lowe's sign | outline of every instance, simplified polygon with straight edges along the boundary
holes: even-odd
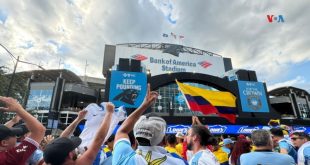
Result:
[[[192,127],[189,125],[168,125],[166,132],[168,134],[175,134],[179,132],[183,133],[184,134],[188,133],[186,132]]]
[[[243,134],[248,135],[252,133],[252,132],[256,130],[261,129],[269,130],[272,127],[268,126],[258,125],[258,126],[238,125],[206,125],[206,126],[210,131],[211,133],[215,135],[226,134]],[[187,132],[191,127],[191,125],[167,125],[166,134],[175,134],[179,132],[183,133],[185,135]],[[289,131],[290,133],[295,132],[305,132],[308,134],[310,134],[310,127],[302,126],[290,126],[290,130]],[[114,135],[119,127],[119,125],[114,129],[113,133]],[[81,130],[83,129],[84,125],[79,125],[79,126]]]
[[[244,126],[240,127],[237,133],[240,134],[250,134],[254,131],[260,129],[258,126],[253,127],[249,126]]]
[[[227,126],[219,125],[211,125],[208,127],[211,133],[214,134],[224,134],[226,132],[227,128]]]

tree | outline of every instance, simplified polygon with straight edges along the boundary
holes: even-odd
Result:
[[[5,76],[6,71],[4,70],[8,69],[4,66],[0,66],[0,95],[2,96],[6,96],[7,88],[8,88],[8,84],[9,80],[8,80],[7,76]]]
[[[18,100],[21,104],[23,100],[23,99],[27,93],[27,78],[25,75],[18,73],[16,73],[13,80],[12,84],[12,88],[9,94],[9,96],[14,98]],[[8,74],[7,72],[8,68],[5,66],[0,66],[0,95],[2,96],[6,96],[7,94],[8,87],[12,76],[12,74]]]

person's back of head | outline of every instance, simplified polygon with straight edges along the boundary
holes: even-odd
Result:
[[[177,144],[177,140],[175,135],[173,134],[169,134],[167,135],[166,136],[166,141],[168,145],[173,146]]]
[[[149,114],[142,115],[139,119],[134,126],[134,130],[133,128],[135,138],[137,139],[139,145],[144,146],[155,146],[159,144],[163,139],[165,135],[166,129],[166,123],[164,119],[153,113],[147,113]]]
[[[198,135],[199,139],[200,139],[199,141],[201,146],[213,145],[217,142],[215,138],[213,138],[212,134],[210,132],[205,126],[201,125],[193,125],[191,129],[192,131],[191,135]]]
[[[47,144],[45,149],[43,152],[43,157],[46,164],[53,165],[61,165],[65,163],[66,162],[66,158],[69,156],[70,152],[74,151],[81,143],[81,139],[77,137],[73,137],[69,139],[70,138],[65,137],[61,137],[55,139],[48,144]],[[75,160],[77,155],[76,154],[74,159],[73,157],[73,160]]]
[[[251,136],[253,144],[257,147],[272,147],[272,142],[270,133],[266,130],[260,129],[258,130],[256,130],[252,132]]]
[[[281,128],[271,128],[270,131],[273,136],[279,137],[283,138],[284,136],[283,129]]]
[[[235,144],[235,145],[231,153],[231,162],[232,160],[233,164],[237,164],[237,159],[242,155],[240,154],[249,153],[251,150],[251,142],[245,139],[239,139]]]

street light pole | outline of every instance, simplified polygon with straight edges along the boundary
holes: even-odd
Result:
[[[10,95],[11,90],[13,83],[13,82],[15,75],[18,63],[20,62],[23,63],[37,66],[38,67],[43,70],[45,70],[42,66],[32,63],[20,60],[18,55],[17,59],[5,46],[3,46],[0,42],[0,46],[4,48],[9,55],[16,60],[16,61],[13,72],[11,76],[11,77],[8,89],[6,95],[8,98]],[[7,119],[6,118],[6,114],[2,113],[0,113],[0,123],[3,123],[3,120]],[[29,92],[29,83],[28,86],[28,91],[26,92]],[[27,103],[26,102],[25,99],[23,104]]]
[[[0,46],[4,48],[6,51],[7,52],[8,52],[10,56],[14,58],[16,61],[12,75],[10,81],[6,95],[8,97],[10,96],[10,92],[13,84],[13,82],[15,75],[17,66],[19,62],[27,64],[34,65],[38,67],[43,70],[46,70],[43,67],[37,64],[32,63],[20,60],[18,55],[17,59],[5,46],[0,43]]]

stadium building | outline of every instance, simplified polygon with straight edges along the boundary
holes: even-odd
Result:
[[[196,115],[200,116],[203,123],[208,125],[215,133],[230,133],[234,134],[245,133],[249,133],[255,129],[263,128],[267,128],[270,119],[281,119],[281,124],[293,126],[292,129],[309,129],[305,126],[309,125],[309,93],[305,91],[292,88],[286,89],[290,92],[285,95],[285,90],[277,89],[268,93],[266,89],[266,84],[257,80],[255,71],[240,69],[237,70],[233,69],[231,59],[214,53],[203,50],[180,45],[161,43],[127,43],[129,44],[107,45],[105,47],[103,66],[103,73],[107,78],[106,87],[106,91],[115,90],[109,88],[113,86],[111,79],[113,80],[113,72],[127,73],[136,72],[144,72],[148,74],[147,78],[153,90],[158,91],[159,95],[158,101],[148,112],[153,112],[165,118],[171,128],[176,130],[184,128],[179,125],[187,126],[191,124],[191,116]],[[236,111],[237,119],[235,125],[233,125],[223,118],[220,118],[215,115],[210,115],[206,116],[200,113],[194,113],[188,109],[184,99],[175,82],[175,79],[182,82],[203,88],[218,91],[228,91],[237,97],[236,105],[237,113]],[[105,92],[105,101],[111,101],[111,92]],[[128,106],[129,113],[135,109]],[[118,73],[118,77],[123,75]],[[269,94],[272,95],[269,100]]]
[[[180,45],[161,43],[129,43],[131,44],[105,45],[103,65],[103,74],[107,79],[94,78],[85,76],[79,77],[67,69],[49,70],[36,70],[17,73],[29,79],[29,94],[26,100],[26,109],[36,116],[49,130],[63,128],[72,122],[77,115],[78,110],[94,102],[111,101],[117,106],[125,105],[129,115],[139,105],[133,102],[142,102],[138,92],[146,89],[146,82],[150,82],[152,90],[158,91],[159,95],[158,99],[148,112],[152,112],[164,117],[169,126],[166,132],[171,133],[178,131],[185,131],[191,126],[191,116],[197,115],[204,124],[208,125],[211,132],[215,134],[250,134],[254,129],[269,128],[268,123],[271,119],[280,119],[282,124],[290,125],[292,130],[302,130],[310,133],[310,112],[309,93],[305,90],[292,87],[283,87],[267,92],[265,83],[258,81],[255,71],[240,69],[234,69],[230,58],[226,58],[217,54],[203,50]],[[236,96],[236,123],[232,124],[225,119],[214,115],[205,115],[189,110],[183,97],[176,84],[175,79],[190,85],[215,91],[227,91]],[[12,114],[5,118],[10,120]]]

